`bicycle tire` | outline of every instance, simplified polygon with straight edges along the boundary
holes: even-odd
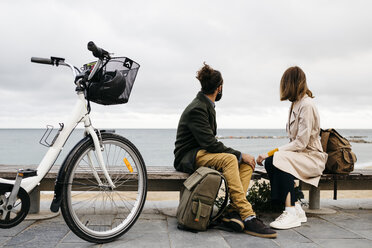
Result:
[[[105,177],[98,166],[98,161],[95,156],[89,161],[88,153],[95,154],[94,147],[92,139],[88,139],[75,148],[73,155],[69,158],[63,187],[61,209],[64,218],[67,224],[74,233],[81,238],[87,241],[95,243],[105,243],[113,241],[129,230],[139,217],[145,202],[147,191],[147,173],[144,161],[139,151],[130,141],[123,137],[112,133],[102,133],[102,142],[104,149],[102,152],[108,172],[117,188],[111,189],[105,181]],[[93,164],[102,183],[99,185],[93,174],[89,164]]]
[[[27,192],[21,187],[20,187],[18,192],[16,201],[14,204],[12,213],[8,212],[8,214],[3,221],[3,218],[2,220],[3,214],[1,210],[0,212],[0,228],[5,229],[13,227],[19,224],[24,220],[28,213],[30,208],[30,198]],[[7,193],[0,195],[0,200],[1,204],[0,205],[5,204],[5,198],[5,194],[11,195],[10,194],[13,188],[13,185],[10,185],[2,184],[3,189],[2,190]]]

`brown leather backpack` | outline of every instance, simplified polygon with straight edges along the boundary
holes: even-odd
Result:
[[[347,174],[354,170],[354,165],[357,160],[355,153],[351,151],[351,146],[348,140],[342,136],[335,130],[335,129],[331,128],[326,130],[321,129],[320,135],[321,137],[321,142],[324,153],[325,151],[328,155],[328,159],[325,168],[324,173],[339,174]]]

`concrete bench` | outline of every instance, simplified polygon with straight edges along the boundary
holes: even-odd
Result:
[[[309,206],[307,212],[322,214],[330,213],[334,213],[334,210],[326,209],[322,209],[320,205],[320,190],[333,190],[333,199],[337,201],[337,190],[372,190],[372,170],[360,170],[358,169],[346,175],[344,174],[323,174],[320,179],[318,187],[313,186],[300,181],[300,186],[303,191],[309,191]],[[268,179],[268,177],[265,170],[256,168],[257,173],[261,174],[262,178]]]
[[[183,183],[189,176],[187,173],[177,172],[173,167],[147,166],[148,187],[148,191],[180,191]],[[59,166],[53,166],[49,172],[35,189],[30,193],[31,205],[30,209],[30,213],[38,213],[40,210],[40,191],[54,191],[54,187],[56,178],[58,173]],[[0,177],[8,179],[15,179],[17,168],[32,168],[34,169],[38,166],[18,166],[0,165]],[[261,173],[254,173],[251,179],[261,179]]]
[[[304,183],[301,183],[302,190],[309,190],[309,209],[316,211],[320,210],[320,190],[334,190],[334,198],[337,199],[337,190],[372,190],[372,170],[357,170],[347,175],[342,175],[326,174],[322,175],[318,188],[312,186]],[[176,171],[173,167],[148,166],[147,168],[148,184],[148,191],[180,191],[182,184],[189,174]],[[53,191],[56,177],[58,172],[58,166],[54,166],[45,177],[37,188],[30,193],[31,203],[30,213],[38,213],[40,209],[40,191]],[[16,168],[26,168],[25,166],[18,166],[0,165],[0,177],[8,179],[14,179],[16,175]],[[252,180],[256,180],[267,177],[266,171],[261,167],[257,167],[252,177]],[[36,166],[26,166],[29,168],[36,168]]]
[[[328,211],[322,211],[320,204],[320,190],[333,190],[333,199],[337,201],[337,194],[338,190],[372,190],[372,170],[365,170],[359,169],[355,170],[349,174],[323,174],[320,180],[318,187],[316,187],[303,183],[301,185],[302,190],[309,190],[309,208],[312,212],[317,213],[325,213]]]

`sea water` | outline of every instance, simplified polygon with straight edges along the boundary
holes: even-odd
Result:
[[[39,164],[48,148],[39,144],[39,141],[45,131],[44,129],[0,129],[0,164],[13,165],[16,167]],[[147,166],[173,166],[173,161],[174,157],[173,153],[176,134],[176,129],[115,129],[116,133],[125,137],[131,141],[138,149],[141,153]],[[217,133],[217,138],[227,146],[231,147],[244,153],[248,153],[256,157],[258,155],[266,152],[289,142],[286,136],[285,130],[279,129],[219,129]],[[372,167],[372,143],[351,143],[353,151],[356,153],[358,160],[355,166],[357,168]],[[345,137],[351,139],[361,139],[367,142],[372,142],[372,129],[360,129],[348,130],[337,130]],[[61,164],[68,153],[78,141],[84,137],[84,130],[78,129],[73,132],[56,162],[56,164]],[[49,140],[53,140],[54,131]]]

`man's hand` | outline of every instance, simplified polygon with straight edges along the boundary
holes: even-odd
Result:
[[[250,156],[252,155],[242,153],[242,160],[245,164],[246,163],[252,167],[253,171],[254,171],[256,163],[255,160],[254,156]]]
[[[262,166],[263,166],[262,162],[267,158],[268,158],[268,155],[266,154],[260,154],[257,158],[256,162],[258,162],[256,163]]]

